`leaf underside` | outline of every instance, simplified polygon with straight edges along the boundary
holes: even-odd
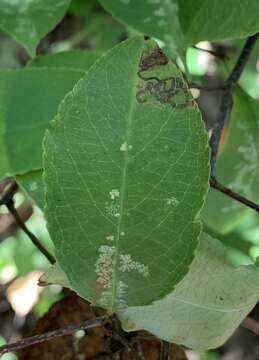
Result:
[[[182,344],[193,349],[207,349],[219,347],[227,340],[245,317],[257,303],[259,295],[258,283],[259,279],[259,271],[253,266],[244,266],[234,267],[225,260],[225,250],[223,244],[203,233],[201,237],[201,242],[189,272],[172,293],[148,306],[130,307],[118,314],[123,326],[126,331],[135,331],[144,329],[167,341]]]
[[[97,62],[64,100],[55,119],[46,134],[44,164],[47,202],[46,213],[50,233],[56,248],[56,256],[72,287],[83,297],[111,311],[130,305],[143,305],[161,297],[171,291],[187,272],[197,246],[201,226],[196,217],[204,201],[208,186],[209,156],[207,137],[200,114],[179,71],[165,56],[153,41],[136,37],[116,46]]]

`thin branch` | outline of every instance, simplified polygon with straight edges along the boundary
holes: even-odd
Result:
[[[160,360],[169,360],[171,357],[171,343],[170,343],[166,341],[161,341],[161,347],[160,356]]]
[[[249,330],[254,333],[254,334],[259,335],[259,322],[250,317],[246,317],[241,324],[241,326]]]
[[[139,355],[137,351],[132,344],[124,335],[123,331],[120,326],[120,324],[117,319],[118,318],[114,318],[112,330],[113,336],[113,338],[120,342],[123,346],[127,348],[128,351],[132,353],[136,360],[142,360],[140,355]]]
[[[201,89],[199,90],[210,91],[219,91],[219,90],[223,91],[225,87],[224,83],[223,85],[213,87],[201,85],[194,82],[191,82],[188,84],[190,88]]]
[[[17,231],[18,226],[12,215],[13,214],[7,213],[9,214],[0,214],[0,243],[10,236],[14,235]],[[30,218],[33,213],[33,209],[31,205],[31,204],[26,202],[26,203],[21,204],[17,209],[18,212],[23,222],[25,222]]]
[[[259,213],[259,205],[251,201],[237,193],[226,187],[220,183],[214,178],[216,177],[211,177],[210,182],[210,186],[219,191],[230,197],[235,200],[252,209]]]
[[[56,261],[52,254],[44,247],[36,236],[30,231],[22,220],[19,214],[14,205],[14,204],[13,200],[10,200],[6,205],[10,213],[12,214],[18,225],[30,239],[32,242],[37,248],[48,260],[53,265]]]
[[[0,347],[0,357],[5,354],[11,352],[15,352],[24,348],[54,339],[55,338],[63,336],[70,335],[80,330],[86,330],[95,327],[103,326],[110,321],[107,316],[102,316],[104,317],[97,318],[93,320],[88,320],[79,325],[71,325],[61,328],[57,330],[50,331],[43,334],[37,335],[23,339],[19,341],[12,344],[8,344]]]
[[[41,244],[39,240],[27,227],[20,216],[14,205],[13,195],[17,192],[18,188],[18,187],[17,183],[13,180],[10,184],[0,200],[0,206],[5,205],[13,216],[17,224],[24,232],[30,239],[32,242],[37,248],[48,260],[53,265],[56,261],[52,254]]]
[[[195,45],[191,46],[196,50],[208,53],[219,59],[223,61],[228,59],[228,58],[225,54],[218,52],[214,50],[201,48]]]
[[[8,183],[4,185],[3,193],[0,200],[0,206],[5,205],[10,201],[14,198],[13,197],[18,190],[18,186],[14,179],[12,177],[11,179],[7,178],[8,179]]]
[[[216,161],[218,150],[220,140],[223,128],[224,128],[227,117],[227,115],[231,112],[233,103],[232,96],[233,90],[239,79],[243,71],[258,37],[258,33],[248,38],[234,67],[229,76],[225,82],[224,91],[222,95],[220,106],[218,112],[210,141],[211,149],[211,168],[213,173]]]
[[[116,331],[114,331],[113,336],[113,338],[121,343],[129,352],[133,354],[136,360],[141,360],[141,358],[138,353],[137,351],[131,343],[127,340],[123,334],[119,333]]]

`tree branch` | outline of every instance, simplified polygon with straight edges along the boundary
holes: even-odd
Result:
[[[207,91],[219,91],[219,90],[223,91],[225,87],[224,83],[223,85],[213,87],[201,85],[194,82],[190,82],[188,85],[190,89],[191,88]]]
[[[259,323],[257,321],[250,317],[246,317],[241,324],[241,326],[249,330],[254,333],[254,334],[259,335]]]
[[[160,360],[168,360],[172,357],[170,356],[171,354],[171,343],[170,343],[166,341],[161,341],[161,347],[160,356]]]
[[[7,213],[9,214],[0,214],[0,243],[17,232],[18,226],[12,215],[13,214]],[[33,213],[33,210],[31,205],[32,204],[24,202],[26,203],[21,204],[17,210],[23,222],[25,222],[30,218]]]
[[[3,187],[0,202],[0,206],[5,205],[11,200],[13,199],[13,197],[18,190],[18,186],[14,179],[12,178],[7,178]]]
[[[232,109],[232,103],[233,105],[232,96],[233,90],[239,79],[243,71],[258,37],[258,33],[248,38],[234,67],[227,79],[226,79],[224,88],[218,113],[216,118],[215,125],[213,129],[212,134],[210,141],[211,149],[211,164],[212,174],[213,174],[217,156],[219,144],[223,128],[224,128],[226,120],[228,114]]]
[[[6,205],[9,211],[13,216],[15,220],[18,225],[30,239],[32,242],[37,248],[48,260],[51,264],[55,264],[56,260],[50,252],[44,247],[36,236],[30,231],[22,220],[19,214],[14,205],[14,204],[13,200],[10,200]]]
[[[214,50],[207,49],[201,48],[195,45],[194,45],[191,47],[199,51],[205,52],[223,61],[227,59],[227,57],[224,53],[218,52]]]
[[[12,344],[8,344],[0,347],[0,357],[5,354],[10,352],[14,352],[30,346],[54,339],[54,338],[73,334],[75,332],[81,330],[86,330],[95,327],[99,326],[103,326],[110,321],[107,316],[103,316],[92,320],[88,320],[79,325],[71,325],[61,328],[57,330],[50,331],[43,334],[37,335],[23,339],[17,342]]]
[[[18,187],[17,183],[13,180],[10,184],[6,191],[4,193],[0,201],[0,206],[5,205],[13,216],[17,224],[24,232],[30,239],[32,242],[37,248],[48,260],[53,265],[56,261],[52,254],[41,244],[39,240],[27,227],[20,216],[14,205],[13,195],[17,192],[18,188]]]
[[[210,186],[219,191],[232,198],[233,199],[254,210],[258,213],[259,213],[259,205],[258,205],[255,203],[242,196],[228,188],[223,185],[216,180],[215,177],[211,177],[210,180]]]

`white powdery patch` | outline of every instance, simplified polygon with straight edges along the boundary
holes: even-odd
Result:
[[[130,254],[127,254],[123,255],[123,254],[119,256],[120,262],[119,270],[122,272],[129,272],[134,271],[146,277],[149,275],[149,271],[148,266],[145,265],[139,262],[133,260]]]
[[[106,201],[105,208],[106,212],[110,215],[114,217],[119,217],[120,215],[120,208],[119,204],[108,204]]]
[[[114,217],[119,217],[120,215],[120,210],[119,199],[120,193],[118,189],[112,189],[109,193],[109,194],[111,201],[110,203],[106,202],[105,205],[105,209],[108,214]]]
[[[115,248],[116,247],[112,246],[103,245],[98,249],[99,255],[95,264],[95,271],[97,275],[97,283],[104,289],[108,289],[111,287],[112,283],[113,270],[114,264],[114,260]]]
[[[123,281],[119,281],[118,286],[117,284],[116,295],[116,303],[118,307],[119,308],[121,309],[127,307],[127,302],[125,300],[126,291],[128,287]]]
[[[167,198],[166,201],[167,205],[171,206],[175,206],[179,204],[179,201],[174,197],[170,197],[172,198]]]
[[[123,142],[125,143],[122,143],[120,147],[120,151],[126,152],[127,151],[132,149],[132,145],[127,144],[127,142]]]
[[[112,285],[115,263],[115,247],[113,246],[102,245],[98,250],[99,254],[98,258],[95,264],[95,271],[97,275],[97,283],[103,290],[101,295],[98,301],[101,306],[106,307],[111,306],[112,292]],[[115,303],[118,308],[124,308],[128,305],[125,300],[126,290],[129,287],[124,282],[120,280],[117,284],[116,289]]]
[[[159,8],[155,10],[154,14],[157,16],[164,17],[166,15],[165,10],[161,5]]]
[[[123,281],[119,281],[116,287],[116,296],[114,300],[117,309],[121,310],[126,307],[127,307],[127,303],[125,299],[126,291],[128,287]],[[107,289],[103,291],[101,296],[99,299],[99,304],[104,307],[106,307],[112,304],[110,304],[112,295],[111,290],[112,289]]]
[[[38,186],[39,185],[35,182],[34,182],[32,183],[31,183],[29,187],[31,191],[33,191],[37,190]]]
[[[130,254],[120,255],[119,260],[118,269],[115,262],[116,260],[116,248],[113,246],[101,245],[98,250],[99,255],[95,264],[95,271],[97,275],[97,285],[102,289],[102,293],[98,300],[99,305],[106,307],[113,306],[115,305],[110,303],[113,298],[117,308],[123,308],[127,306],[126,300],[125,299],[128,286],[127,284],[120,280],[117,282],[115,290],[117,296],[113,297],[113,293],[112,293],[114,289],[113,284],[115,267],[118,271],[123,273],[128,272],[136,272],[146,278],[149,274],[149,270],[148,267],[141,263],[133,260]]]
[[[166,20],[162,19],[158,21],[158,26],[164,26],[168,25],[168,22]]]
[[[108,193],[110,194],[110,198],[113,200],[114,200],[119,197],[120,194],[118,189],[113,189]]]
[[[106,240],[109,241],[114,241],[115,238],[114,235],[108,235],[107,237],[106,235]]]

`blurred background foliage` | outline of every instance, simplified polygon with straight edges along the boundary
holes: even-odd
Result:
[[[0,345],[7,341],[14,341],[26,335],[34,326],[37,320],[46,313],[53,303],[62,297],[62,289],[56,285],[46,288],[35,288],[35,280],[49,265],[43,255],[34,247],[25,234],[16,227],[10,218],[6,209],[1,206],[0,211]],[[60,24],[42,40],[38,48],[38,54],[52,54],[73,49],[90,49],[102,52],[107,50],[134,33],[132,29],[128,28],[115,20],[103,10],[96,0],[73,0],[68,12]],[[220,201],[215,197],[209,209],[204,209],[205,230],[209,233],[223,242],[228,248],[228,256],[234,264],[247,264],[256,262],[259,255],[259,220],[255,213],[241,206],[237,217],[228,219],[227,225],[217,230],[213,227],[213,214],[217,211]],[[195,47],[188,48],[186,56],[188,71],[194,83],[219,88],[240,53],[244,40],[218,43],[201,42]],[[221,359],[258,359],[255,354],[258,347],[252,334],[249,339],[240,329],[222,349],[200,354],[187,350],[188,359],[212,360]],[[29,228],[52,253],[53,247],[47,231],[43,213],[35,204],[31,205],[31,198],[21,190],[16,195],[15,199],[16,207],[27,206],[27,211],[31,206],[31,214],[26,223]],[[0,69],[14,69],[23,67],[29,62],[29,58],[24,49],[11,38],[0,32]],[[259,41],[240,80],[240,85],[245,92],[255,99],[259,98]],[[208,130],[214,122],[221,90],[208,91],[193,89],[203,114]],[[12,354],[4,355],[2,360],[9,360],[17,358]],[[225,129],[226,137],[229,129]],[[228,164],[224,164],[227,172]]]

